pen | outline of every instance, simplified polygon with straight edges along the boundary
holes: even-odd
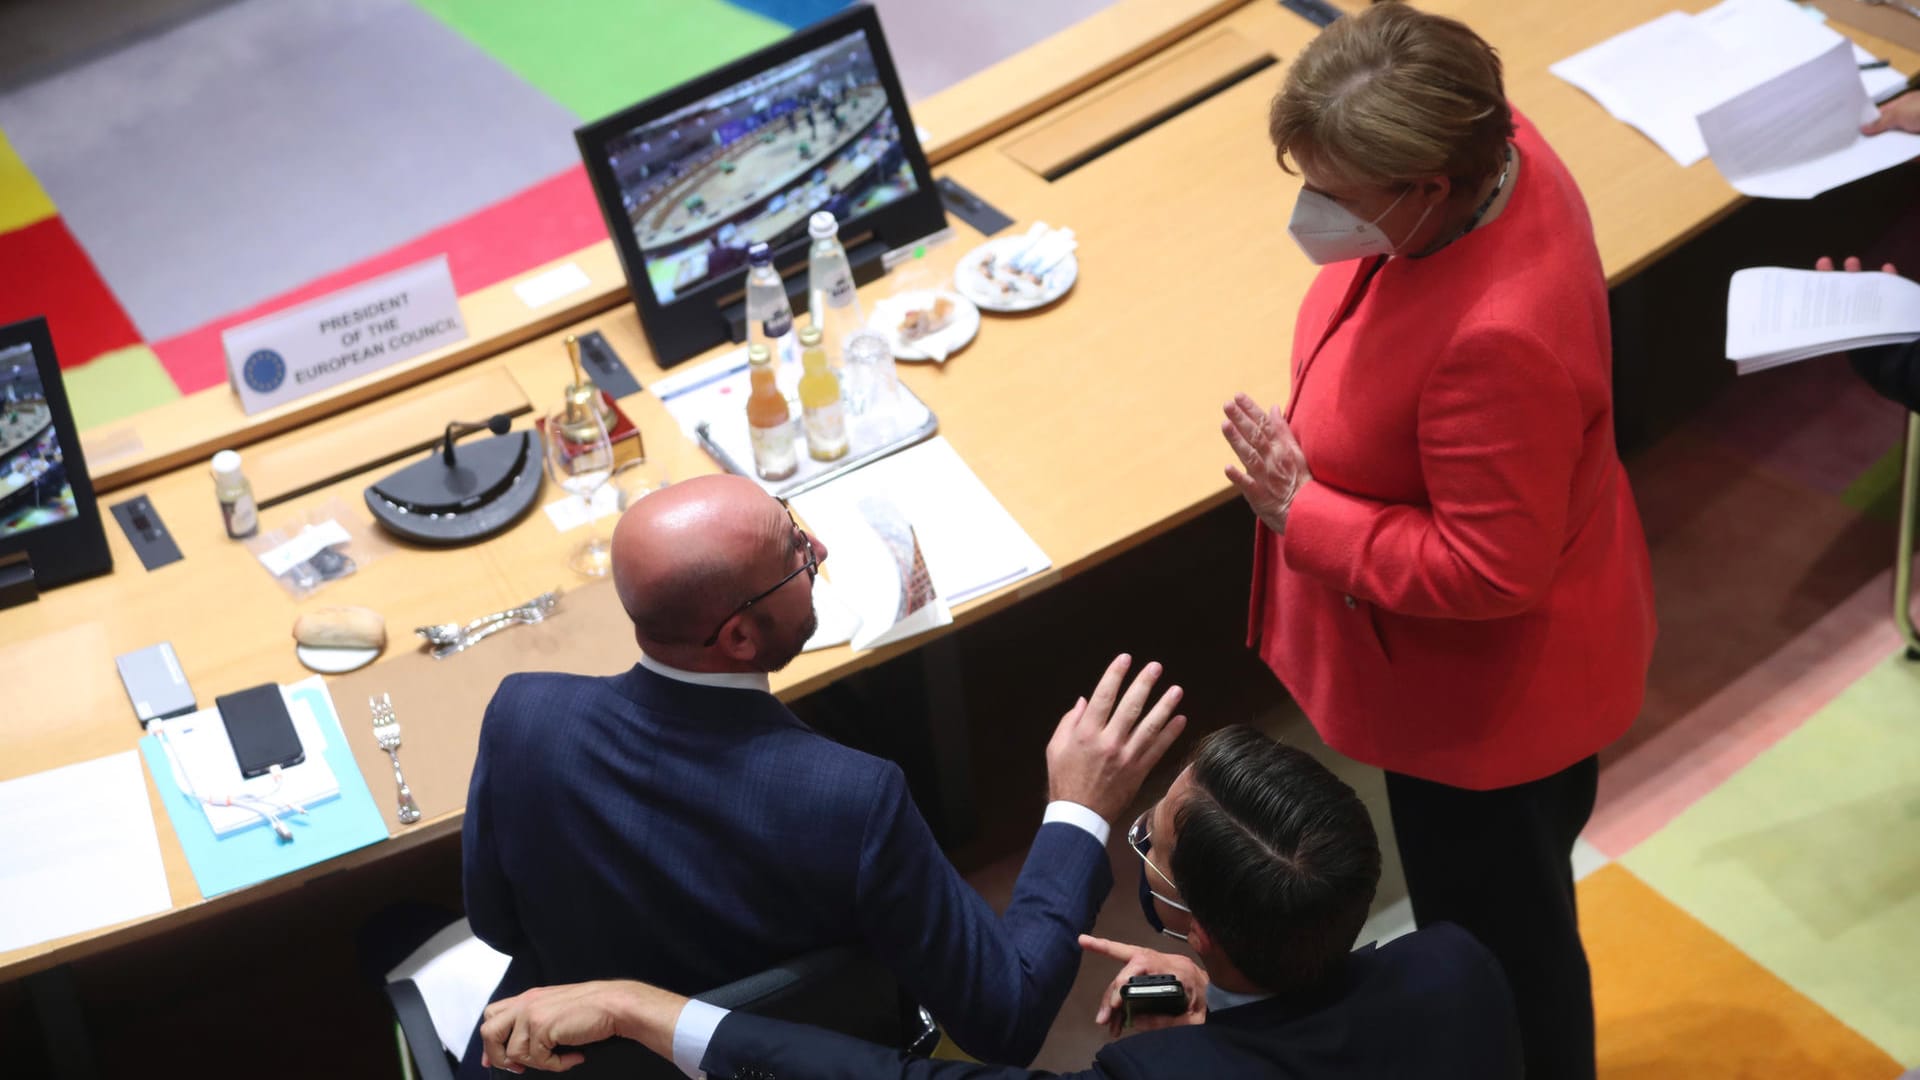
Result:
[[[1860,63],[1857,68],[1862,71],[1883,69],[1891,66],[1891,62],[1887,60],[1880,60],[1868,63]]]
[[[743,469],[711,437],[709,424],[704,420],[695,425],[696,436],[702,447],[727,471],[738,475],[751,477],[750,473]]]

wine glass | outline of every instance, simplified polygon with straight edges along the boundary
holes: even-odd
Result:
[[[584,576],[599,577],[606,575],[611,567],[610,544],[599,525],[594,498],[613,473],[613,448],[605,425],[597,410],[590,406],[579,413],[564,408],[548,415],[545,420],[546,463],[549,475],[559,487],[587,502],[589,537],[569,556],[569,565]]]

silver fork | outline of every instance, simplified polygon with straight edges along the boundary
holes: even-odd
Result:
[[[404,825],[416,823],[422,816],[402,772],[398,757],[398,751],[401,745],[401,729],[388,695],[384,693],[378,698],[369,698],[375,735],[380,747],[388,753],[393,765],[399,796],[398,820]]]

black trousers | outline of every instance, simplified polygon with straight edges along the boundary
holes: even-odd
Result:
[[[1387,789],[1398,846],[1417,925],[1451,921],[1475,935],[1502,963],[1514,996],[1529,1080],[1594,1080],[1596,1069],[1590,972],[1578,928],[1571,855],[1575,840],[1592,814],[1599,760],[1591,756],[1561,772],[1533,782],[1496,790],[1474,791],[1386,772]]]

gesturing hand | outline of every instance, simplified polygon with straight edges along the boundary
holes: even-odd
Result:
[[[1050,799],[1070,801],[1086,806],[1111,823],[1133,800],[1143,780],[1185,726],[1185,716],[1173,715],[1184,694],[1179,686],[1168,688],[1148,712],[1146,705],[1162,669],[1158,663],[1148,663],[1121,695],[1121,687],[1132,661],[1124,653],[1111,662],[1090,698],[1082,698],[1062,717],[1046,749]]]
[[[1226,474],[1262,522],[1276,533],[1284,533],[1292,502],[1302,487],[1312,479],[1304,452],[1278,406],[1265,411],[1247,394],[1238,394],[1224,408],[1223,434],[1245,468],[1226,467]]]
[[[1143,974],[1174,975],[1179,979],[1188,999],[1187,1011],[1177,1016],[1147,1015],[1134,1017],[1133,1027],[1136,1032],[1204,1023],[1207,1015],[1207,990],[1210,984],[1205,971],[1192,959],[1186,956],[1161,952],[1082,934],[1078,941],[1083,951],[1120,960],[1124,964],[1112,981],[1094,1018],[1094,1023],[1107,1025],[1110,1037],[1119,1037],[1125,1028],[1126,1018],[1122,1005],[1121,990],[1132,977]]]

